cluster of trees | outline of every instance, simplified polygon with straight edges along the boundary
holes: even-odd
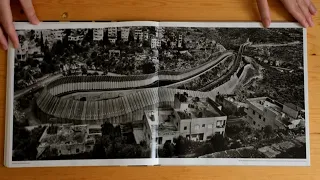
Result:
[[[25,124],[18,122],[14,116],[13,127],[13,158],[12,156],[13,161],[14,161],[35,160],[38,152],[37,153],[37,148],[39,144],[39,140],[45,129],[45,127],[39,126],[30,131],[24,128]]]
[[[180,136],[179,137],[174,139],[172,143],[168,141],[163,145],[163,148],[158,150],[158,156],[164,158],[176,156],[178,157],[182,157],[190,155],[196,157],[203,155],[212,153],[222,151],[229,149],[228,146],[226,138],[222,135],[219,134],[215,135],[210,139],[205,142],[198,142],[190,140],[184,137]]]
[[[93,150],[91,154],[92,158],[99,159],[109,159],[132,158],[150,158],[151,156],[151,152],[149,148],[145,142],[141,142],[140,144],[136,144],[134,137],[132,132],[125,135],[122,134],[120,126],[115,127],[111,124],[107,122],[102,125],[102,135],[100,139],[97,139]]]

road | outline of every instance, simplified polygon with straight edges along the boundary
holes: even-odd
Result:
[[[44,86],[49,83],[63,76],[62,75],[61,73],[54,75],[47,78],[38,82],[37,82],[30,86],[25,89],[14,92],[14,99],[17,99],[29,92],[35,89],[36,88],[43,86]]]

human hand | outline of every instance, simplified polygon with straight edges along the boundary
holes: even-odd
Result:
[[[5,50],[7,50],[8,46],[8,42],[6,37],[5,34],[7,34],[12,42],[14,47],[17,48],[19,47],[19,42],[17,34],[14,27],[13,22],[12,14],[10,4],[10,0],[0,0],[0,41],[1,47]],[[39,23],[39,21],[35,13],[34,6],[33,8],[32,0],[19,0],[26,15],[30,23],[35,24],[35,25]]]
[[[312,18],[315,14],[316,14],[317,10],[313,3],[309,0],[280,0],[283,4],[284,6],[289,12],[304,28],[311,27],[314,25]],[[268,1],[266,0],[257,0],[258,8],[260,12],[261,20],[263,24],[265,27],[269,27],[271,22],[270,12],[269,10]]]

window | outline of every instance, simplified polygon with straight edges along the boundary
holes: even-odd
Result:
[[[255,115],[255,111],[253,109],[252,111],[253,115]]]
[[[166,143],[171,143],[171,140],[166,140],[165,144]]]
[[[199,140],[202,141],[204,137],[204,133],[200,133],[202,134],[199,134]]]
[[[162,144],[162,137],[159,137],[158,140],[158,144]]]
[[[266,119],[264,117],[263,119],[264,123]]]
[[[200,126],[199,125],[195,125],[195,130],[199,130],[200,128]]]
[[[79,153],[79,149],[77,147],[76,152],[77,153]]]
[[[220,135],[220,132],[215,132],[215,135]]]
[[[184,130],[187,130],[187,126],[184,126]]]
[[[259,115],[259,119],[261,119],[261,115]]]
[[[179,126],[177,122],[176,124],[177,128]]]
[[[255,123],[257,122],[253,121],[253,125],[257,124]]]
[[[212,129],[213,125],[211,124],[209,124],[208,127],[210,129]]]
[[[205,128],[205,124],[202,124],[202,127]]]
[[[224,121],[222,120],[218,120],[216,126],[218,128],[223,128],[224,126]]]

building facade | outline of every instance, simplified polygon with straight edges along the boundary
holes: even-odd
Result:
[[[278,102],[267,97],[261,97],[257,98],[247,99],[248,108],[245,109],[247,116],[247,120],[253,128],[263,130],[266,126],[270,126],[274,129],[280,129],[288,128],[293,129],[300,125],[304,120],[303,110],[300,108],[293,108],[291,104],[284,105]]]
[[[127,42],[129,38],[130,30],[130,28],[128,27],[122,27],[121,30],[121,37],[122,41]]]
[[[104,32],[103,29],[94,29],[93,32],[93,40],[96,41],[102,41],[104,36]]]
[[[154,111],[145,111],[143,118],[144,123],[144,127],[143,129],[145,138],[151,147],[155,142],[158,147],[162,147],[166,142],[173,142],[173,139],[181,136],[194,141],[205,141],[209,139],[213,136],[218,134],[223,136],[225,133],[225,129],[227,117],[219,108],[218,104],[209,98],[190,97],[187,93],[182,94],[178,93],[174,95],[174,102],[172,108],[163,109],[159,108]]]

